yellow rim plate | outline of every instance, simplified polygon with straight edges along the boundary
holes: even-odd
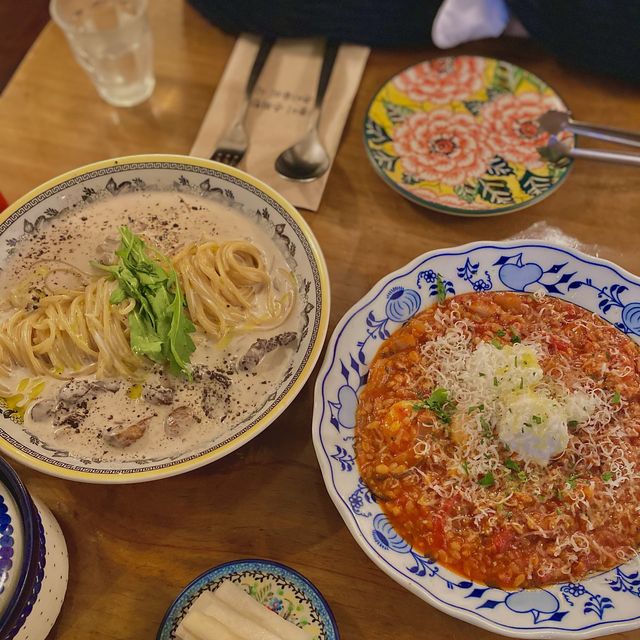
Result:
[[[497,215],[515,211],[531,205],[547,196],[563,182],[571,166],[569,158],[554,164],[543,160],[536,150],[548,142],[548,134],[538,132],[536,119],[547,110],[569,111],[553,89],[532,73],[507,62],[484,57],[458,56],[425,61],[406,69],[389,80],[372,99],[365,121],[364,140],[368,156],[377,172],[387,184],[415,203],[449,214],[471,216]],[[564,133],[559,138],[571,146],[574,142],[572,134]]]
[[[106,195],[116,196],[121,191],[137,190],[140,184],[135,181],[162,173],[164,190],[172,181],[175,189],[188,188],[190,180],[200,191],[232,197],[236,203],[243,204],[243,200],[263,217],[270,219],[281,245],[286,246],[309,275],[310,296],[304,312],[309,318],[306,335],[298,351],[301,355],[288,381],[279,387],[276,398],[247,425],[224,441],[172,461],[149,461],[148,465],[138,463],[95,467],[89,460],[74,460],[70,463],[54,449],[43,448],[24,432],[16,433],[17,424],[6,418],[0,418],[0,450],[23,464],[48,474],[74,480],[98,483],[127,483],[147,481],[183,473],[214,461],[233,451],[257,435],[276,419],[294,399],[309,377],[319,357],[326,334],[329,319],[330,287],[326,265],[320,248],[310,228],[297,210],[269,186],[239,170],[219,163],[186,156],[153,154],[123,157],[90,164],[63,174],[39,186],[10,206],[0,216],[0,243],[28,232],[75,201],[90,201],[96,195],[95,188],[98,183]]]

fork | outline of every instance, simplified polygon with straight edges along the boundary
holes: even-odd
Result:
[[[237,166],[244,156],[247,150],[249,141],[245,125],[246,116],[252,94],[270,51],[275,41],[273,37],[263,37],[246,85],[244,99],[234,122],[217,141],[216,148],[209,159],[233,166]]]

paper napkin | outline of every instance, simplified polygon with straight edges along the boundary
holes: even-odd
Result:
[[[306,132],[314,103],[325,44],[320,40],[289,40],[277,40],[270,53],[254,91],[246,119],[246,126],[250,141],[248,150],[239,167],[270,185],[296,206],[317,211],[330,172],[313,182],[303,183],[289,181],[278,175],[274,167],[275,160],[282,151],[299,140]],[[209,158],[215,149],[218,139],[233,122],[243,100],[246,85],[259,45],[259,38],[243,35],[237,41],[192,148],[191,155]],[[323,105],[319,133],[322,141],[333,160],[337,151],[342,132],[368,57],[369,48],[345,44],[340,47]]]

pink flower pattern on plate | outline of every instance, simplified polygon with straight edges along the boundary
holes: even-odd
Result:
[[[414,101],[419,102],[429,101],[439,105],[466,98],[483,88],[483,73],[485,66],[485,60],[479,57],[459,56],[438,59],[421,63],[399,74],[394,81],[396,87]]]
[[[431,111],[414,113],[395,129],[393,143],[395,151],[401,158],[406,173],[425,181],[436,181],[453,186],[461,184],[471,177],[478,177],[484,173],[488,162],[493,154],[491,150],[483,141],[483,129],[479,122],[471,115],[453,112],[449,109],[442,108]]]
[[[453,209],[476,210],[482,210],[486,209],[486,203],[478,202],[468,202],[454,194],[440,193],[435,190],[425,187],[412,187],[408,190],[414,195],[420,199],[442,205]]]
[[[530,92],[517,95],[505,94],[496,98],[484,106],[481,112],[485,131],[486,142],[494,152],[508,161],[525,165],[528,169],[543,166],[545,162],[536,149],[547,144],[548,134],[539,132],[536,121],[539,116],[552,109],[565,111],[565,108],[557,98]]]

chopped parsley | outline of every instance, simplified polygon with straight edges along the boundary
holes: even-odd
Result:
[[[429,409],[443,422],[448,425],[451,421],[451,418],[456,407],[456,403],[449,399],[449,392],[443,388],[436,388],[431,394],[428,399],[419,401],[413,405],[414,410]]]
[[[482,436],[488,439],[493,437],[493,431],[490,423],[482,416],[480,418],[480,423],[482,430]]]
[[[484,404],[479,404],[470,407],[467,412],[467,414],[470,414],[477,410],[480,411],[484,411],[485,407]]]
[[[567,478],[566,483],[568,485],[573,489],[576,487],[576,482],[580,475],[576,474],[572,474]]]
[[[609,471],[602,473],[601,477],[604,482],[609,482],[613,477],[613,473]]]
[[[510,339],[512,344],[521,343],[521,337],[514,332],[512,330],[511,333]]]
[[[469,475],[469,473],[468,464],[466,460],[462,462],[461,466],[467,476]]]
[[[567,426],[570,428],[575,428],[578,426],[579,422],[576,420],[571,420],[567,422]]]
[[[521,468],[517,461],[516,461],[512,459],[507,459],[504,464],[505,467],[516,473],[520,472]]]
[[[617,390],[613,395],[611,399],[611,404],[617,405],[615,404],[620,404],[621,400],[621,396],[619,392]]]
[[[532,415],[532,421],[537,424],[541,424],[542,423],[542,419],[540,416],[536,415]]]
[[[493,381],[493,386],[496,387],[497,387],[499,383],[498,382],[498,378],[494,376]]]
[[[501,329],[495,332],[496,337],[497,336],[500,337],[504,337],[506,334],[506,332],[502,329]]]
[[[438,273],[436,277],[436,285],[437,299],[438,303],[443,303],[446,298],[446,288],[442,276]]]
[[[493,485],[495,481],[494,476],[493,476],[492,472],[487,472],[479,481],[478,479],[478,484],[485,487],[489,487]]]
[[[501,350],[503,349],[503,345],[502,344],[498,338],[494,338],[491,340],[491,344],[496,348],[499,350]]]

